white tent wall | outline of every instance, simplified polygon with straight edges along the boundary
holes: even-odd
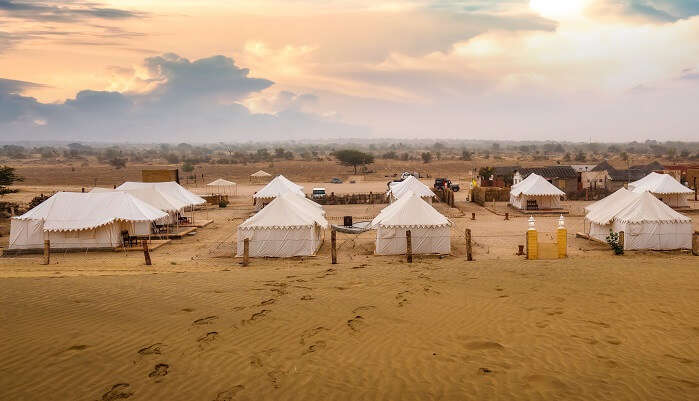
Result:
[[[42,220],[26,220],[12,219],[11,223],[12,233],[8,249],[42,249],[44,245],[44,240],[50,240],[50,247],[56,249],[113,248],[121,245],[121,231],[127,230],[132,234],[136,229],[133,222],[115,222],[92,229],[67,231],[44,231]],[[150,222],[146,223],[150,232]]]
[[[561,209],[560,196],[537,196],[520,194],[519,196],[515,196],[511,194],[510,199],[510,204],[517,209],[526,210],[527,200],[537,200],[537,205],[539,210],[552,209]]]
[[[692,222],[671,224],[654,222],[636,223],[628,223],[613,221],[613,231],[616,232],[624,231],[624,250],[630,250],[647,249],[658,250],[691,249],[692,245]]]
[[[628,223],[615,221],[611,224],[601,225],[591,221],[589,235],[594,238],[605,241],[611,230],[616,233],[624,231],[624,250],[641,250],[645,249],[658,250],[691,249],[692,243],[692,226],[691,222],[685,223],[673,223],[675,224],[653,222],[635,223]]]
[[[433,197],[431,196],[422,196],[420,198],[429,204],[432,204],[433,202]],[[392,203],[398,200],[400,198],[395,197],[392,193],[389,198],[389,203]]]
[[[439,227],[425,227],[421,228],[413,227],[379,227],[377,230],[375,255],[390,255],[405,254],[407,249],[406,231],[410,229],[411,233],[412,250],[413,254],[448,254],[451,252],[450,235],[450,226],[441,226]]]
[[[237,249],[237,255],[242,257],[244,250],[244,239],[249,238],[249,257],[283,257],[306,256],[314,255],[318,250],[322,244],[324,231],[317,224],[313,226],[289,228],[238,228]]]

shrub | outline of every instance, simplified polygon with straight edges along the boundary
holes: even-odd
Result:
[[[619,234],[614,232],[610,229],[610,234],[606,237],[606,241],[614,251],[615,255],[622,255],[624,254],[624,250],[623,246],[620,242]]]
[[[230,202],[224,199],[221,199],[218,204],[220,208],[224,208],[228,206],[229,203]]]

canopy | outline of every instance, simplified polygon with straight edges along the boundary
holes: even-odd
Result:
[[[260,170],[250,175],[252,177],[269,177],[272,175],[262,170]]]
[[[43,220],[43,231],[67,231],[92,229],[118,221],[144,222],[158,220],[169,216],[165,213],[127,193],[118,191],[108,192],[75,193],[65,192],[59,192],[26,213],[13,219],[20,220]]]
[[[282,175],[279,175],[272,180],[266,185],[261,189],[252,196],[256,199],[261,198],[274,198],[279,196],[287,192],[295,192],[303,195],[303,187],[300,186],[292,182]]]
[[[690,218],[679,213],[664,203],[648,192],[635,193],[627,191],[625,195],[619,195],[614,203],[608,203],[603,207],[594,209],[585,217],[590,221],[597,224],[604,225],[608,224],[613,220],[626,223],[643,223],[647,222],[662,223],[684,223],[691,222]]]
[[[589,205],[584,208],[588,212],[598,209],[603,210],[608,207],[618,203],[630,192],[628,190],[622,187],[622,188],[600,200]]]
[[[675,178],[668,174],[660,174],[652,172],[641,179],[628,184],[630,190],[634,192],[641,192],[648,191],[655,194],[692,194],[694,191],[686,187],[676,180]]]
[[[128,191],[137,190],[146,190],[150,192],[158,192],[161,198],[166,198],[171,203],[185,205],[180,208],[205,204],[206,200],[194,194],[172,180],[171,182],[144,183],[145,182],[126,182],[115,189],[120,190],[124,190]],[[150,203],[151,201],[141,198],[143,200]]]
[[[221,187],[228,186],[233,186],[238,185],[234,182],[230,181],[220,178],[206,185],[209,186],[223,186]]]
[[[414,193],[410,192],[405,194],[395,202],[383,209],[378,216],[373,219],[371,223],[371,228],[384,227],[436,227],[451,226],[452,222],[426,202],[419,196]]]
[[[391,183],[389,191],[388,190],[387,195],[392,195],[396,198],[400,198],[404,195],[410,192],[419,196],[420,197],[431,197],[435,196],[434,192],[417,178],[411,175],[407,177],[407,178],[400,182]]]
[[[323,228],[328,228],[328,223],[324,216],[324,211],[309,204],[297,195],[293,193],[287,193],[277,197],[264,208],[260,211],[240,224],[238,228],[285,228],[308,227],[317,224]]]
[[[517,184],[511,187],[511,195],[518,196],[523,195],[521,194],[532,196],[565,196],[564,192],[549,182],[544,178],[532,172],[528,177]]]

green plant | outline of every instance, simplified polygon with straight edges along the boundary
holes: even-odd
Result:
[[[223,199],[221,199],[218,204],[220,208],[224,208],[228,206],[229,202],[227,200]]]
[[[610,234],[606,237],[606,241],[614,251],[615,255],[623,255],[624,253],[624,248],[622,243],[621,245],[619,234],[614,232],[610,229]]]

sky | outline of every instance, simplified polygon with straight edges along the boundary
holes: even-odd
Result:
[[[229,142],[329,138],[435,138],[569,141],[698,140],[699,128],[699,0],[284,0],[224,1],[202,0],[0,0],[0,141],[31,140],[145,142]]]

